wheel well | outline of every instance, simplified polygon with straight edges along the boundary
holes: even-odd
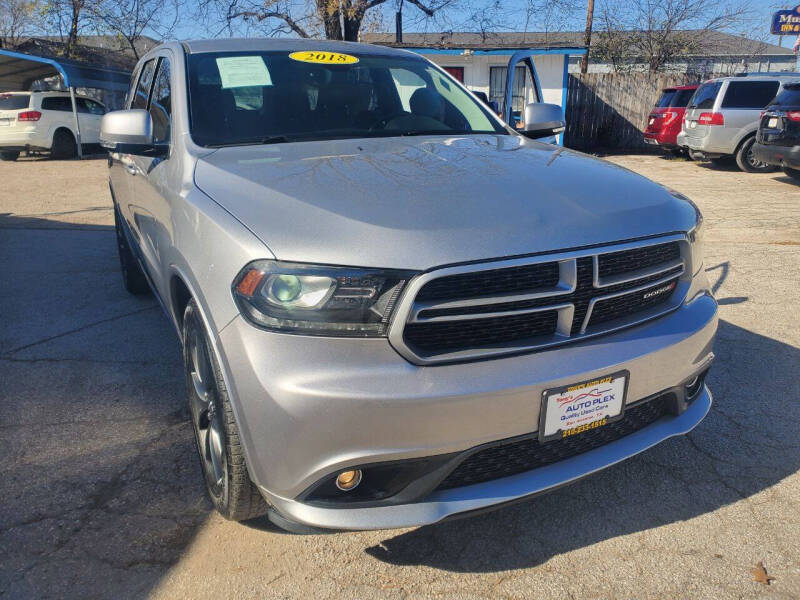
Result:
[[[174,318],[182,330],[185,309],[192,297],[191,293],[182,279],[178,275],[173,275],[170,284],[172,307]]]
[[[53,133],[53,140],[54,140],[57,133],[61,131],[63,131],[70,135],[71,139],[72,137],[73,143],[75,140],[75,136],[71,130],[69,128],[61,126],[61,127],[56,128],[54,132]]]
[[[757,132],[756,130],[745,135],[738,143],[733,154],[734,156],[738,153],[741,148],[750,138],[754,138]]]

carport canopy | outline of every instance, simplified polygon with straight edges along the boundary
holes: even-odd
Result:
[[[89,64],[67,59],[43,57],[25,54],[3,49],[0,49],[0,91],[27,91],[36,80],[51,76],[60,75],[66,88],[87,87],[127,92],[131,73],[121,70]]]
[[[78,156],[82,156],[80,129],[75,100],[75,88],[95,88],[125,92],[128,88],[131,74],[121,70],[100,66],[96,66],[68,59],[43,57],[15,52],[10,50],[0,49],[0,92],[11,91],[28,91],[35,81],[49,77],[60,76],[65,87],[69,89],[72,100],[73,117],[75,122]]]

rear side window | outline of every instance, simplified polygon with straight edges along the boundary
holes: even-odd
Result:
[[[31,96],[26,94],[0,94],[0,110],[17,110],[30,107],[29,106]]]
[[[762,109],[774,98],[778,90],[779,84],[777,81],[764,82],[758,81],[730,81],[722,103],[722,108],[741,109]]]
[[[681,90],[677,90],[670,103],[670,107],[686,107],[690,100],[695,90],[691,89],[685,89]]]
[[[675,90],[668,90],[663,92],[659,100],[656,105],[657,108],[666,108],[670,106],[673,99],[676,93]]]
[[[721,86],[721,82],[707,82],[699,87],[694,94],[687,108],[696,108],[705,109],[712,108]]]
[[[771,104],[772,106],[795,107],[800,106],[800,84],[791,84],[784,87]]]
[[[161,143],[168,141],[170,136],[171,106],[170,64],[168,59],[162,58],[160,62],[158,70],[153,87],[150,109],[149,109],[153,123],[153,132],[154,142]]]
[[[70,112],[72,111],[71,99],[67,97],[58,96],[54,97],[47,97],[42,99],[41,106],[42,110],[65,111]]]
[[[156,65],[155,59],[151,59],[146,63],[141,71],[131,104],[131,109],[147,109],[147,105],[149,97],[149,93]]]

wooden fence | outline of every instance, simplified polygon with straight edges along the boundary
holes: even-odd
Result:
[[[567,93],[565,146],[583,151],[604,152],[640,150],[648,148],[642,140],[648,116],[658,99],[662,88],[696,82],[690,76],[683,74],[669,74],[653,75],[646,73],[592,73],[583,75],[570,75]]]

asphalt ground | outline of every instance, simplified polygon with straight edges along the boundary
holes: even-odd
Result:
[[[800,598],[800,299],[800,187],[782,174],[757,175],[653,156],[626,156],[611,159],[691,196],[706,216],[706,267],[721,305],[717,360],[708,382],[716,399],[710,414],[690,435],[670,440],[630,460],[553,493],[488,514],[418,529],[302,536],[281,533],[264,521],[235,524],[216,516],[205,496],[185,406],[178,340],[153,299],[127,296],[119,278],[105,160],[71,161],[26,160],[0,164],[0,448],[0,592],[2,598],[632,598]],[[769,586],[755,582],[751,569],[761,560],[773,580]]]

